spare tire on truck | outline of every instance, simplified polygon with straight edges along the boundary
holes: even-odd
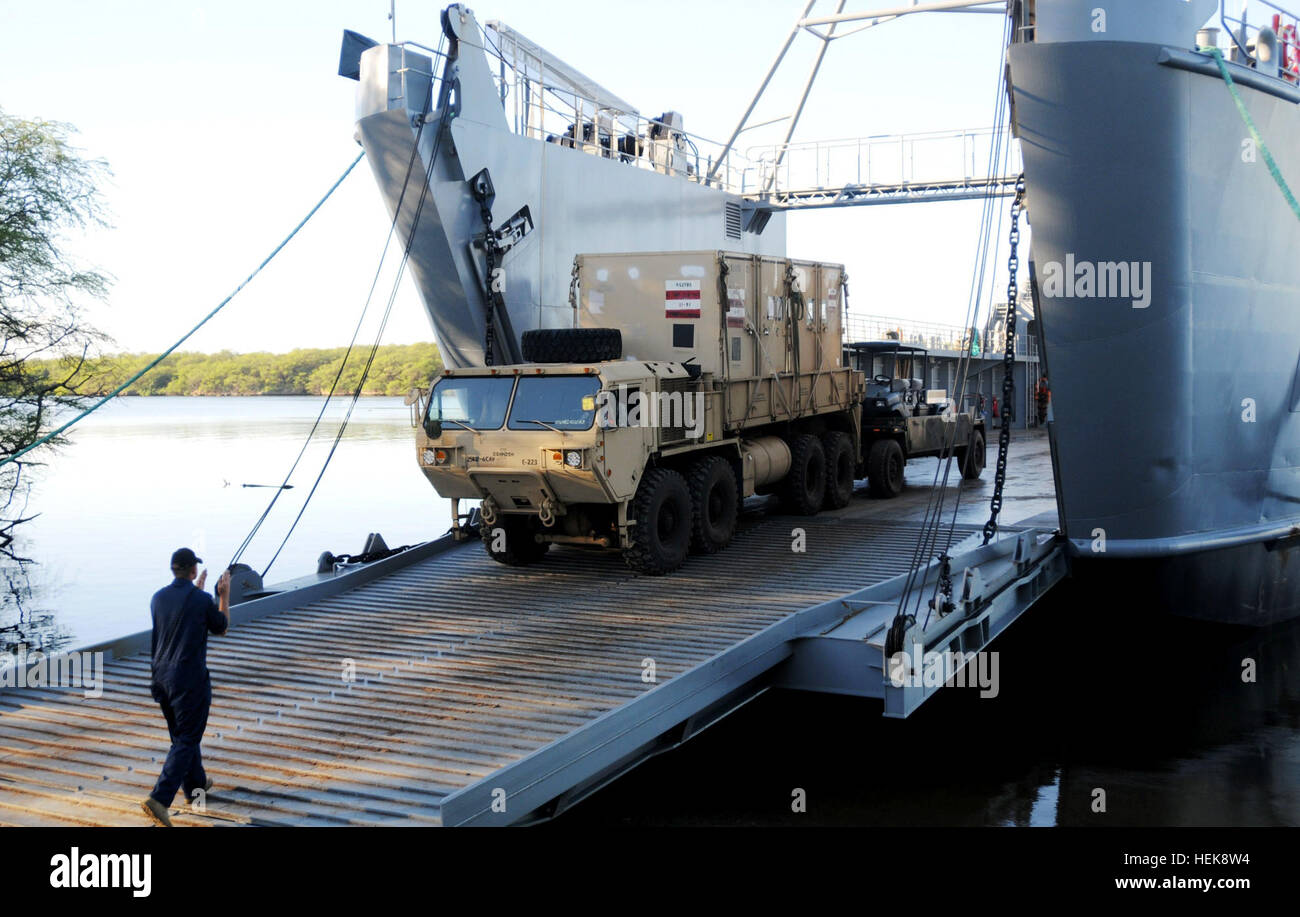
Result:
[[[525,331],[521,339],[522,358],[528,363],[591,363],[618,360],[622,355],[621,331],[616,328],[572,328],[568,329],[541,329]]]

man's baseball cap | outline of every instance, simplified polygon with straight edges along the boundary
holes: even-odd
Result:
[[[171,566],[174,568],[181,568],[193,566],[203,562],[190,548],[184,547],[175,551],[171,557]]]

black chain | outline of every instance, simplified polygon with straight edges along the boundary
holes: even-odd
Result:
[[[1011,407],[1014,397],[1014,369],[1016,318],[1018,291],[1018,245],[1020,237],[1019,222],[1025,197],[1025,177],[1023,173],[1017,179],[1015,196],[1011,208],[1010,252],[1008,262],[1009,276],[1008,280],[1005,351],[1003,362],[1004,375],[1002,385],[1003,400],[994,491],[990,501],[990,516],[983,528],[983,544],[988,545],[998,531],[998,518],[1002,508],[1008,451],[1011,433]]]
[[[940,567],[935,597],[930,600],[929,605],[931,609],[939,613],[941,617],[945,616],[953,610],[952,592],[951,558],[946,552],[940,555]]]
[[[485,318],[484,343],[484,361],[486,366],[492,366],[494,362],[495,314],[496,294],[493,288],[496,254],[496,238],[492,228],[492,216],[490,204],[486,199],[480,199],[480,206],[484,227],[484,245],[486,261],[485,284],[485,300],[487,307]]]
[[[474,196],[480,205],[480,212],[484,228],[483,245],[485,253],[484,298],[486,306],[484,336],[484,364],[491,367],[495,362],[495,315],[498,308],[505,310],[504,297],[494,287],[497,257],[499,253],[499,241],[493,229],[492,206],[495,196],[490,177],[485,168],[471,180],[471,188]]]

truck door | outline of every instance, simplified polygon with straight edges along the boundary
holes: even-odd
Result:
[[[761,335],[762,319],[758,305],[758,291],[755,276],[756,270],[754,260],[749,257],[723,256],[727,270],[718,295],[725,293],[725,300],[722,304],[724,319],[724,350],[732,379],[748,378],[757,374],[757,338]]]
[[[790,350],[788,330],[786,326],[788,305],[786,297],[787,284],[785,275],[787,261],[767,258],[761,260],[759,267],[761,320],[760,332],[758,336],[758,375],[767,377],[774,373],[788,373],[792,371],[793,355]]]

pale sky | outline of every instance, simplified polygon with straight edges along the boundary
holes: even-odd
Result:
[[[346,27],[382,40],[390,37],[387,0],[223,0],[219,3],[141,0],[0,0],[0,103],[10,114],[71,122],[85,151],[108,160],[115,177],[104,191],[114,228],[69,241],[73,252],[117,278],[107,302],[90,308],[91,319],[127,350],[161,350],[222,299],[303,215],[360,149],[352,139],[354,82],[336,75],[341,32]],[[795,0],[657,0],[653,2],[485,0],[472,6],[481,22],[499,18],[649,114],[680,110],[687,130],[720,141],[730,133],[803,4]],[[912,16],[832,43],[795,140],[810,140],[990,126],[999,62],[1002,16],[966,14]],[[273,350],[345,344],[373,274],[389,222],[364,162],[307,229],[227,310],[185,346],[190,350]],[[847,264],[854,311],[960,324],[965,310],[979,218],[978,202],[822,210],[790,218],[789,255]],[[805,33],[799,37],[755,122],[786,115],[805,77],[818,41]],[[385,337],[390,343],[434,340],[408,275]],[[397,37],[437,45],[440,3],[397,2]],[[746,135],[746,143],[776,142],[779,126]],[[884,0],[854,0],[847,9],[881,8]],[[833,13],[834,0],[820,0],[814,12]]]

